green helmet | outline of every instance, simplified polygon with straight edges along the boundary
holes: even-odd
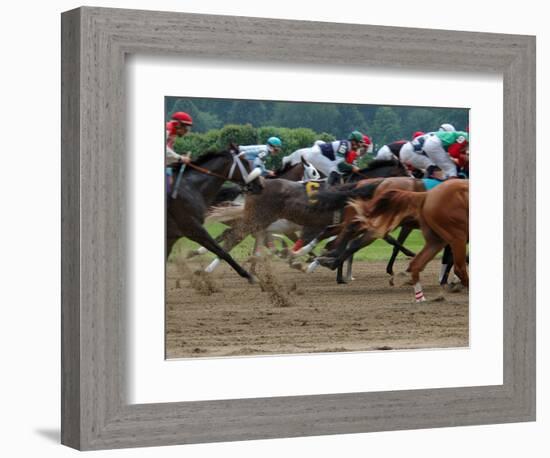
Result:
[[[267,144],[274,147],[281,148],[282,146],[282,141],[277,137],[271,137],[267,139]]]
[[[348,135],[348,140],[352,141],[356,141],[360,143],[363,142],[363,134],[360,132],[356,130],[356,131],[351,132],[349,136]]]

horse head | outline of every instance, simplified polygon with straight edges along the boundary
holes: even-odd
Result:
[[[313,181],[320,180],[321,178],[320,174],[317,169],[302,156],[301,155],[301,160],[303,167],[304,170],[303,175],[303,181]]]

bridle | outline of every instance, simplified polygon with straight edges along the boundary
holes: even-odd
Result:
[[[246,184],[249,174],[241,160],[240,156],[245,153],[234,154],[232,150],[233,159],[233,163],[231,167],[228,175],[228,179],[231,181],[236,168],[238,167],[241,174],[242,179]]]
[[[231,166],[230,170],[227,176],[218,173],[202,167],[195,164],[191,162],[187,163],[186,166],[206,175],[215,177],[238,184],[242,184],[239,180],[233,179],[233,176],[236,168],[238,167],[242,177],[242,182],[243,180],[246,184],[246,180],[249,174],[245,167],[240,158],[240,154],[235,154],[231,152],[233,158],[233,162]]]

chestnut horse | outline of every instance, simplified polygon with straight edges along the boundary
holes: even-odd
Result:
[[[425,244],[421,251],[412,259],[407,270],[411,275],[411,282],[414,286],[415,296],[417,302],[426,300],[419,279],[419,274],[445,245],[450,245],[454,260],[454,271],[465,287],[469,286],[469,279],[466,264],[466,254],[469,237],[469,180],[452,179],[445,182],[427,192],[415,192],[399,190],[389,190],[380,194],[370,201],[357,200],[351,203],[357,214],[356,219],[365,229],[379,237],[386,235],[408,218],[413,218],[418,221],[425,240]]]
[[[316,242],[330,236],[337,235],[336,239],[327,245],[328,251],[314,261],[308,268],[308,272],[313,271],[318,264],[333,269],[338,268],[358,250],[367,246],[374,242],[378,237],[368,231],[364,230],[356,219],[356,209],[348,204],[343,211],[342,223],[337,226],[332,226],[328,228],[313,241]],[[389,189],[397,189],[420,192],[426,190],[423,180],[410,177],[390,177],[382,179],[378,178],[359,181],[355,189],[344,190],[332,192],[328,191],[319,193],[318,201],[315,205],[319,208],[335,208],[342,207],[354,198],[359,198],[363,200],[370,199]],[[412,230],[418,228],[418,223],[411,217],[401,223],[401,230],[396,243],[389,237],[385,237],[386,241],[395,247],[386,269],[389,275],[393,275],[393,265],[399,251],[403,251],[409,258],[416,255],[406,249],[402,245]]]

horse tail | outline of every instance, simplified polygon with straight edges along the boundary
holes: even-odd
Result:
[[[244,208],[244,204],[240,204],[238,205],[220,206],[212,207],[208,214],[206,218],[206,223],[211,222],[218,222],[225,223],[239,219],[243,218]]]
[[[326,211],[334,211],[342,208],[347,204],[349,200],[355,198],[364,199],[368,199],[372,198],[377,188],[381,181],[371,183],[358,187],[356,183],[341,186],[339,189],[332,191],[321,191],[315,194],[315,202],[312,206],[315,210]]]
[[[374,230],[381,235],[384,235],[396,228],[405,218],[410,217],[418,218],[427,196],[427,192],[419,192],[400,190],[389,190],[382,193],[371,201],[355,200],[350,203],[357,213],[356,220],[361,222],[369,228]]]

